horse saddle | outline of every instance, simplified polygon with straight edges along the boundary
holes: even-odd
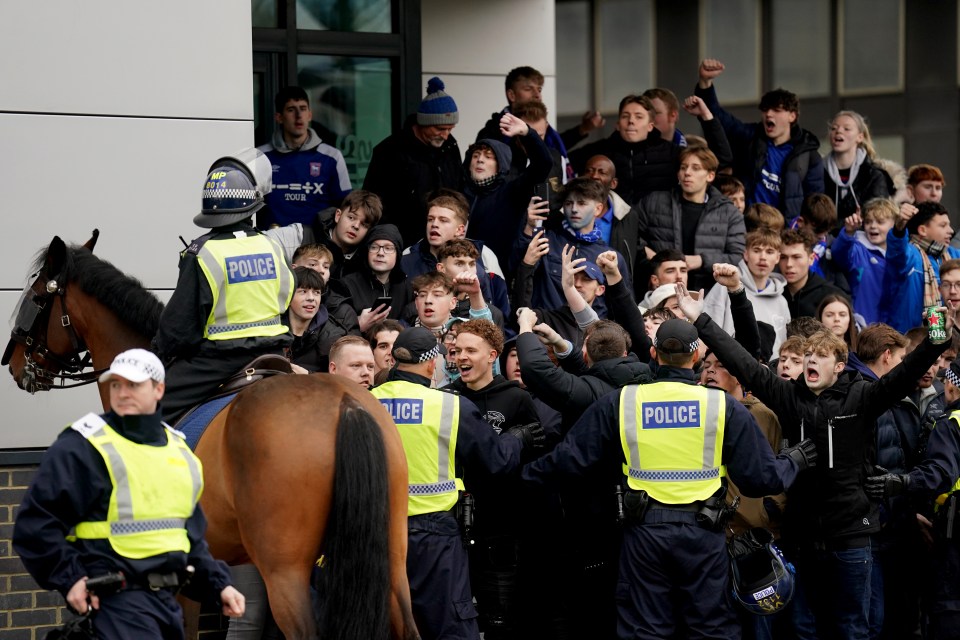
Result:
[[[225,407],[229,404],[240,390],[262,379],[276,375],[292,374],[290,361],[282,356],[272,354],[260,355],[227,379],[210,398],[193,407],[176,422],[175,428],[182,432],[189,447],[193,450],[212,419]]]

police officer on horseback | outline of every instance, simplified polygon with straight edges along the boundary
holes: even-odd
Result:
[[[181,254],[178,284],[161,317],[159,330],[153,342],[153,349],[167,363],[169,384],[163,406],[164,419],[172,422],[193,406],[210,396],[220,384],[259,355],[271,354],[283,355],[292,340],[280,316],[288,307],[294,291],[294,280],[281,247],[277,242],[252,228],[251,218],[264,204],[264,195],[270,190],[271,164],[261,152],[251,149],[242,153],[220,159],[211,166],[203,190],[201,212],[195,216],[194,223],[211,231],[192,242]]]
[[[486,423],[473,403],[454,394],[430,388],[437,356],[446,354],[446,350],[429,329],[417,327],[403,330],[395,340],[392,353],[397,364],[390,372],[388,381],[372,390],[393,418],[399,430],[407,458],[409,478],[409,540],[407,567],[415,621],[424,640],[438,638],[479,639],[476,609],[472,601],[467,550],[455,513],[460,493],[464,490],[460,469],[475,470],[483,474],[505,474],[518,467],[521,461],[521,452],[545,441],[543,431],[538,423],[508,430],[513,437],[501,437]]]
[[[65,429],[46,453],[22,503],[14,526],[13,545],[31,576],[44,588],[59,590],[74,611],[85,615],[90,607],[97,610],[92,623],[98,637],[108,639],[183,639],[182,611],[174,596],[192,574],[188,593],[195,599],[212,593],[221,599],[225,615],[243,615],[244,597],[232,586],[226,565],[213,559],[204,540],[206,521],[198,503],[203,487],[202,467],[179,434],[160,420],[159,402],[164,392],[164,367],[155,355],[141,348],[120,353],[99,380],[108,383],[111,411],[101,415],[89,413]],[[122,572],[126,584],[116,593],[87,591],[87,579]]]
[[[728,596],[728,563],[723,529],[724,477],[728,474],[745,495],[760,496],[781,493],[803,468],[812,465],[816,453],[810,440],[775,458],[747,409],[721,390],[697,386],[692,368],[698,359],[699,338],[695,327],[684,320],[672,319],[660,324],[650,355],[659,365],[655,383],[629,385],[602,398],[584,413],[565,438],[551,453],[523,468],[523,480],[542,486],[551,480],[574,481],[596,464],[621,464],[625,486],[623,545],[620,560],[617,604],[619,638],[704,637],[697,634],[708,628],[715,637],[740,637]]]

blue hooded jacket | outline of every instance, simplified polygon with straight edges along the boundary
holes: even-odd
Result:
[[[886,267],[880,313],[881,320],[903,333],[922,324],[924,284],[924,265],[920,249],[910,243],[910,237],[906,230],[902,230],[899,236],[895,227],[888,232],[887,240]],[[960,258],[960,250],[948,246],[943,259]],[[940,260],[931,258],[931,263],[938,282],[939,276]]]
[[[887,260],[885,251],[871,244],[862,231],[857,231],[854,236],[849,236],[844,228],[831,245],[831,257],[847,276],[852,292],[853,305],[856,313],[860,314],[868,325],[880,321],[881,313],[880,305],[884,290],[884,279]]]

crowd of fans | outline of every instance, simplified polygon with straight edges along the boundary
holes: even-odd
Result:
[[[506,107],[494,114],[462,155],[455,136],[458,109],[438,78],[430,79],[425,99],[399,132],[377,144],[362,188],[351,188],[342,156],[313,132],[307,93],[294,86],[276,96],[277,134],[263,149],[273,164],[274,189],[257,225],[282,243],[294,268],[296,288],[285,322],[294,336],[292,360],[301,372],[329,371],[371,387],[383,381],[392,365],[391,346],[404,327],[426,327],[448,351],[438,356],[433,382],[472,400],[495,432],[539,420],[554,447],[594,401],[625,385],[651,381],[651,349],[658,325],[673,317],[695,319],[701,338],[700,384],[722,388],[746,405],[775,454],[804,437],[803,406],[830,411],[830,465],[852,470],[838,485],[803,483],[787,494],[743,501],[729,528],[735,532],[761,526],[774,532],[802,587],[790,608],[768,617],[743,616],[744,637],[819,637],[878,638],[919,637],[930,580],[926,537],[933,519],[933,499],[867,500],[862,485],[876,463],[892,473],[906,473],[921,462],[935,421],[960,405],[956,340],[920,377],[872,387],[852,410],[823,389],[861,389],[855,383],[881,379],[923,342],[926,309],[960,303],[960,250],[952,247],[950,217],[940,202],[946,181],[939,168],[923,163],[906,169],[876,155],[866,118],[853,111],[839,111],[825,130],[831,152],[821,158],[819,135],[799,124],[799,99],[786,89],[771,90],[759,101],[760,121],[745,124],[723,109],[715,81],[725,70],[721,61],[703,60],[693,94],[682,101],[669,89],[656,88],[623,97],[613,134],[596,142],[581,144],[604,120],[592,112],[570,131],[555,132],[540,97],[544,77],[531,67],[518,67],[505,78]],[[474,589],[486,638],[614,636],[617,544],[616,477],[596,474],[533,505],[499,483],[484,492],[485,478],[465,478],[468,491],[478,492],[476,522],[491,518],[470,557],[475,580],[510,579],[499,591],[487,582]],[[682,132],[675,127],[680,108],[697,117],[703,130]],[[837,569],[837,562],[851,562],[858,570]],[[852,525],[839,512],[857,515]]]

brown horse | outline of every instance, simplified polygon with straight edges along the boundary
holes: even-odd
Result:
[[[324,613],[319,619],[320,637],[349,640],[392,637],[406,640],[419,637],[412,616],[406,570],[407,538],[407,469],[398,430],[378,400],[355,384],[332,375],[270,377],[243,390],[212,422],[195,449],[204,466],[205,489],[200,502],[209,522],[207,539],[213,555],[231,564],[253,562],[265,579],[271,611],[287,639],[313,639],[319,633],[310,599],[309,580],[317,557],[325,556],[320,587]],[[97,232],[84,247],[68,247],[57,236],[39,257],[19,305],[16,325],[3,359],[20,387],[32,392],[94,381],[118,353],[133,347],[148,347],[163,305],[136,281],[92,254]],[[106,409],[107,391],[100,389]]]

